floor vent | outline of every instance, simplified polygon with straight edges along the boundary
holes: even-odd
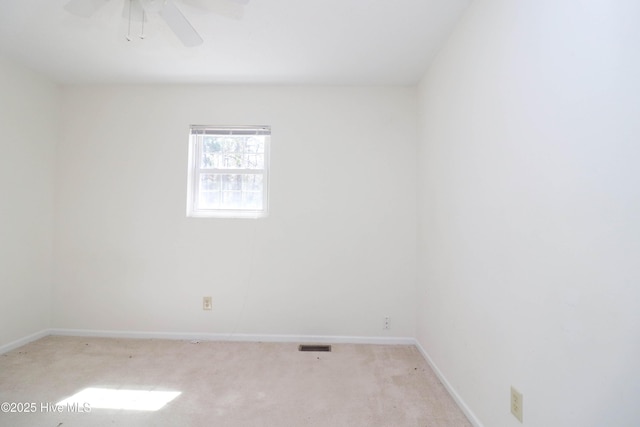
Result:
[[[331,352],[331,345],[299,345],[298,349],[299,351],[310,352]]]

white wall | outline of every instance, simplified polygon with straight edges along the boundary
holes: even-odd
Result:
[[[65,87],[63,95],[64,127],[58,153],[56,231],[56,269],[54,277],[53,325],[57,328],[174,332],[372,336],[414,336],[415,261],[417,100],[415,88],[128,86]],[[266,124],[272,126],[270,217],[258,220],[203,219],[186,218],[187,138],[190,124]],[[203,295],[213,296],[214,311],[205,313],[201,308]],[[382,331],[383,316],[392,316],[392,329]]]
[[[5,58],[0,57],[0,347],[48,328],[50,316],[50,300],[53,233],[53,186],[55,146],[58,134],[56,106],[59,99],[59,92],[56,86],[39,76]]]
[[[640,55],[640,4],[636,1],[479,0],[473,3],[421,83],[421,127],[419,203],[419,312],[418,339],[457,392],[485,427],[504,427],[521,425],[509,412],[509,388],[512,384],[524,394],[524,426],[637,426],[640,415],[640,259]]]

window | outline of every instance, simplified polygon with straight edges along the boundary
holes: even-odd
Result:
[[[270,126],[225,127],[205,126],[191,126],[189,146],[189,167],[187,209],[187,217],[228,217],[237,218],[241,217],[254,218],[267,216],[268,210],[268,166],[269,162]]]

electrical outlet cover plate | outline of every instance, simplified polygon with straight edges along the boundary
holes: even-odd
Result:
[[[515,389],[516,388],[511,387],[511,412],[522,424],[523,420],[523,398],[522,394]]]
[[[212,297],[208,296],[204,296],[206,297],[203,297],[203,310],[212,310]]]

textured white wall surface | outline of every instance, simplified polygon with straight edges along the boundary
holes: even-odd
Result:
[[[14,62],[0,57],[0,346],[38,332],[49,326],[53,234],[54,172],[54,157],[58,131],[58,121],[59,89],[45,78],[33,73]]]
[[[138,86],[93,86],[64,88],[62,137],[58,152],[53,325],[59,328],[140,331],[405,337],[414,335],[416,184],[417,99],[415,88]],[[186,217],[187,148],[189,124],[236,125],[261,124],[272,126],[270,212],[266,219],[198,219]],[[213,311],[202,311],[202,296],[213,296]],[[392,328],[383,331],[383,316],[392,317]]]
[[[640,239],[640,78],[640,53],[640,5],[634,1],[594,1],[482,0],[473,3],[421,83],[421,138],[419,164],[418,340],[478,420],[486,427],[505,427],[521,425],[509,412],[510,384],[524,394],[524,426],[637,426],[640,408],[635,402],[640,393]]]

